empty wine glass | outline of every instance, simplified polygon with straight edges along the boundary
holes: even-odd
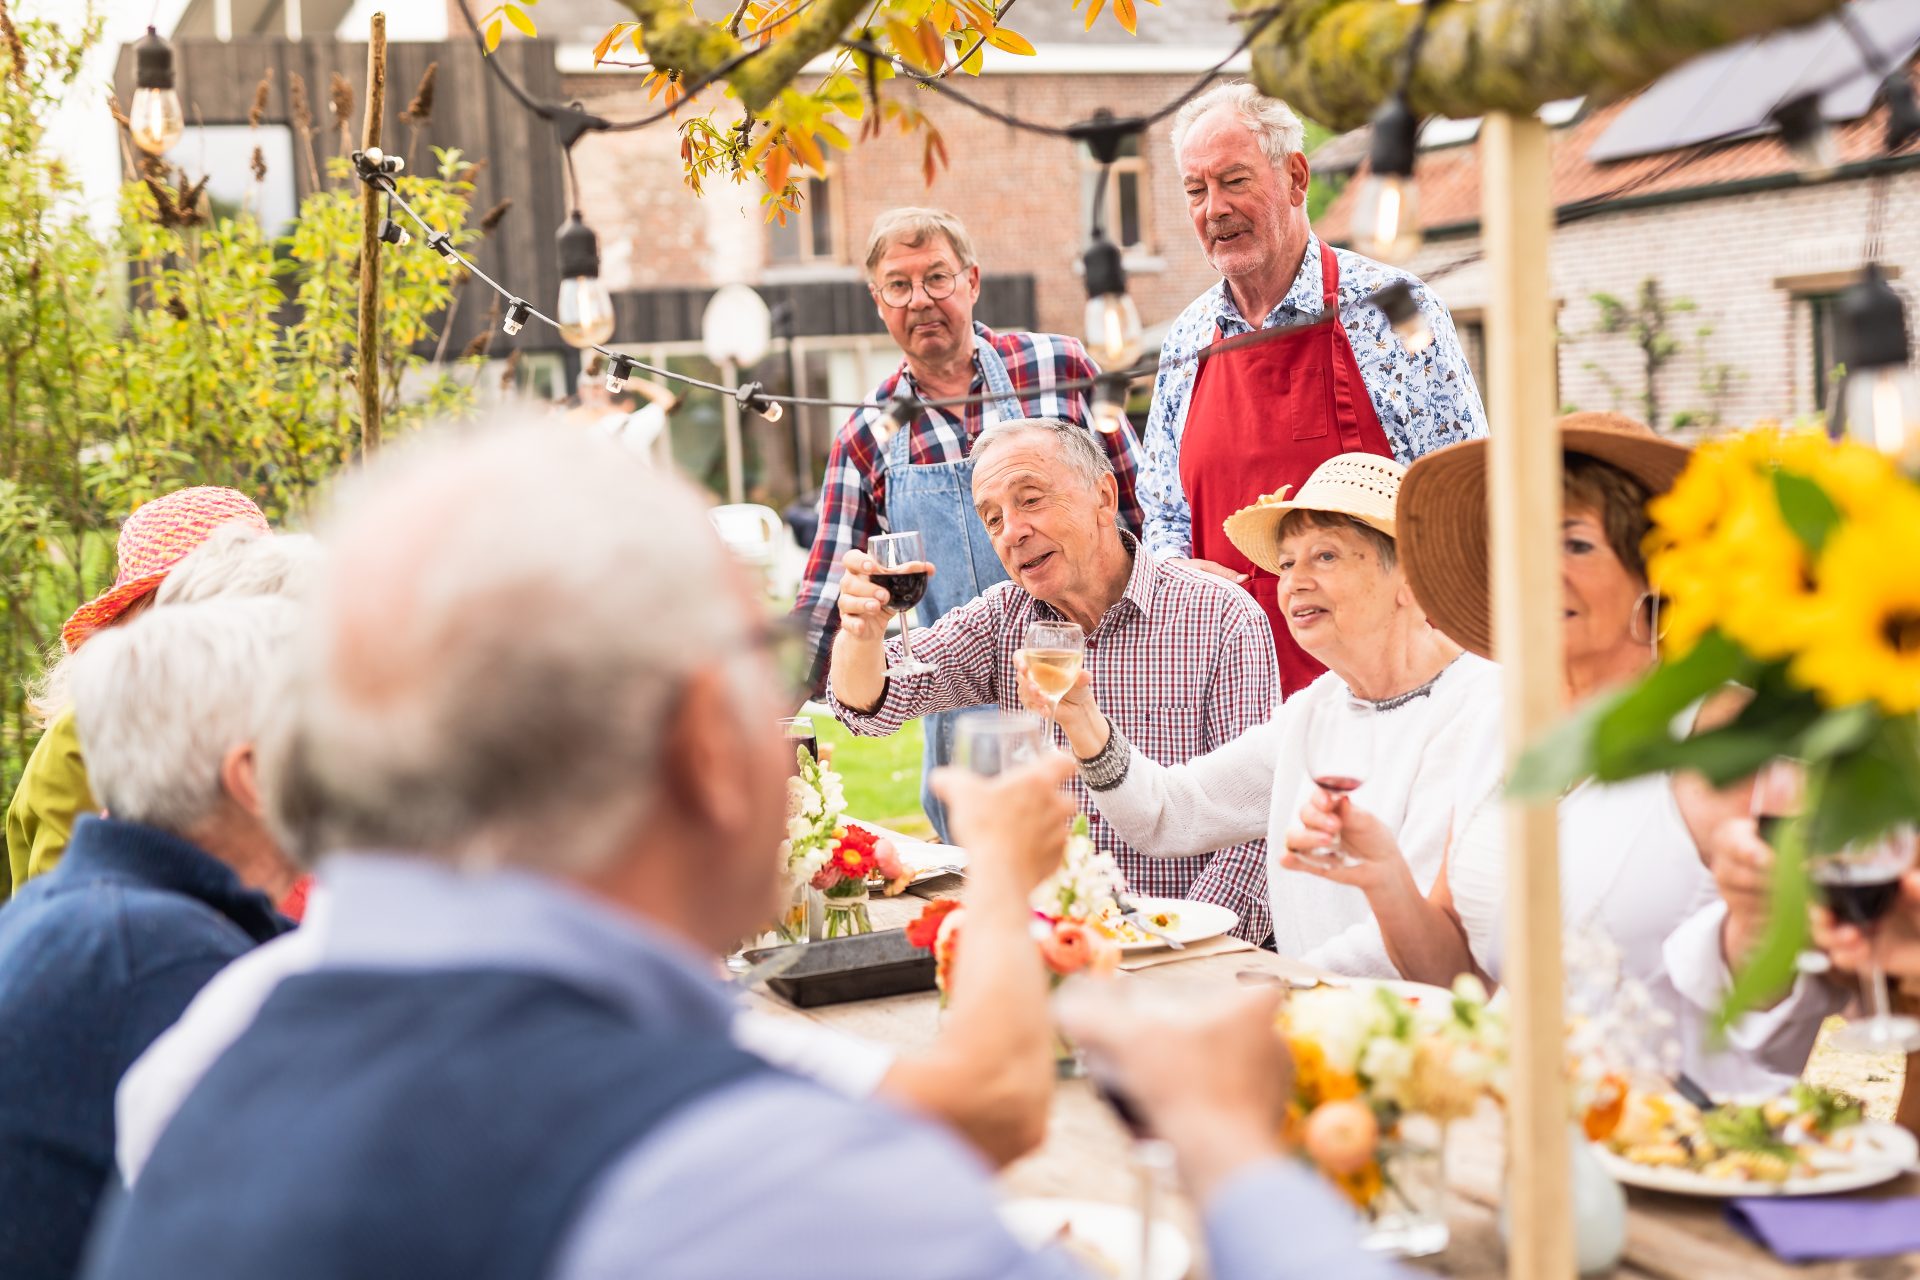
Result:
[[[1022,654],[1034,683],[1048,700],[1047,735],[1051,742],[1059,702],[1073,687],[1083,663],[1086,638],[1084,630],[1076,623],[1037,620],[1028,624],[1023,637]]]
[[[1348,695],[1314,706],[1306,726],[1304,758],[1310,778],[1335,802],[1350,796],[1369,777],[1374,759],[1377,711],[1373,703]],[[1337,843],[1310,851],[1315,855],[1331,857],[1341,852]]]
[[[1902,876],[1915,864],[1915,835],[1911,828],[1900,828],[1875,839],[1857,842],[1832,853],[1810,855],[1807,862],[1809,876],[1821,900],[1838,921],[1855,926],[1868,937],[1870,958],[1868,968],[1861,976],[1862,997],[1869,1016],[1848,1022],[1832,1038],[1832,1046],[1845,1052],[1879,1054],[1920,1050],[1920,1019],[1891,1013],[1880,942],[1879,923],[1897,900]]]
[[[959,716],[954,728],[955,740],[954,764],[980,776],[995,776],[1039,759],[1044,750],[1041,719],[1031,713],[983,710]]]
[[[900,615],[902,658],[885,669],[888,676],[899,677],[930,674],[937,670],[933,664],[917,661],[911,655],[908,613],[925,595],[931,566],[925,555],[922,535],[916,531],[905,531],[872,537],[869,542],[867,551],[880,565],[871,576],[873,581],[888,592],[887,611]]]

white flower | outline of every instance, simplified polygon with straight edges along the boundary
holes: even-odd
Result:
[[[813,825],[802,817],[790,817],[787,824],[787,838],[796,847],[809,841],[814,837]]]
[[[1373,1039],[1365,1045],[1359,1060],[1359,1071],[1369,1082],[1371,1088],[1391,1097],[1401,1094],[1413,1067],[1415,1054],[1412,1045],[1390,1037],[1382,1036]]]

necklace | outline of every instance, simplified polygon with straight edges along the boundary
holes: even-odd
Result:
[[[1376,700],[1356,697],[1357,701],[1368,703],[1377,712],[1385,712],[1394,710],[1420,698],[1430,696],[1437,682],[1458,659],[1458,654],[1423,684],[1412,689],[1385,699]]]

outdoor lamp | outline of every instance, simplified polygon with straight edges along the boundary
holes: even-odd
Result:
[[[583,349],[594,347],[610,339],[615,329],[615,313],[611,297],[599,277],[599,260],[596,235],[576,209],[556,237],[562,281],[555,318],[563,340],[573,347]]]
[[[898,387],[891,396],[883,420],[883,425],[880,435],[883,440],[889,438],[898,431],[909,427],[923,407],[920,400],[904,387]]]
[[[378,239],[383,243],[397,247],[403,247],[410,243],[410,234],[394,219],[387,217],[382,220],[378,230]]]
[[[1829,433],[1835,436],[1848,435],[1893,456],[1905,455],[1910,443],[1920,446],[1920,376],[1908,364],[1908,332],[1904,305],[1876,263],[1867,265],[1861,280],[1844,291],[1835,303],[1835,351],[1844,370],[1833,411],[1829,415]]]
[[[634,372],[635,362],[627,356],[615,354],[611,358],[605,381],[605,388],[611,394],[618,394],[623,391],[628,380]]]
[[[1412,293],[1412,287],[1405,280],[1397,280],[1383,287],[1370,296],[1369,301],[1385,315],[1399,339],[1410,354],[1419,355],[1432,345],[1435,335]]]
[[[1403,94],[1390,98],[1373,117],[1368,173],[1357,194],[1351,229],[1357,250],[1381,261],[1397,263],[1409,260],[1422,244],[1414,170],[1418,124]]]
[[[737,389],[734,394],[736,399],[743,409],[760,414],[769,423],[778,423],[784,417],[784,405],[764,394],[763,383],[750,381]]]
[[[1095,427],[1103,434],[1113,434],[1119,431],[1125,423],[1125,401],[1129,380],[1124,373],[1102,373],[1096,376],[1093,403],[1093,418]]]
[[[146,36],[135,45],[136,65],[136,90],[133,96],[128,121],[133,140],[142,151],[157,156],[164,153],[177,143],[184,133],[185,123],[183,109],[176,89],[172,47],[150,25]]]
[[[1815,182],[1831,177],[1838,164],[1838,155],[1833,136],[1824,119],[1818,93],[1807,93],[1779,104],[1770,113],[1770,117],[1780,132],[1782,140],[1794,158],[1800,179],[1805,182]]]
[[[1085,333],[1089,352],[1104,369],[1128,368],[1138,359],[1141,347],[1142,327],[1137,307],[1127,292],[1121,250],[1097,228],[1083,258],[1088,299],[1085,315]]]
[[[1913,136],[1920,135],[1920,101],[1916,100],[1915,90],[1905,70],[1899,69],[1888,75],[1883,83],[1888,112],[1886,131],[1886,148],[1889,153],[1900,150]]]
[[[509,336],[517,335],[531,317],[531,306],[520,298],[514,297],[508,303],[502,325],[503,332]]]

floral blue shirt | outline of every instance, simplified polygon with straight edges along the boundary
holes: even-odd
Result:
[[[1449,312],[1425,285],[1410,274],[1337,247],[1339,315],[1377,416],[1396,458],[1404,464],[1446,445],[1487,434],[1487,422],[1481,399]],[[1144,521],[1143,541],[1158,557],[1177,558],[1191,556],[1191,514],[1179,472],[1179,448],[1198,363],[1193,357],[1217,338],[1233,337],[1251,331],[1222,281],[1190,304],[1171,325],[1161,349],[1159,370],[1144,435],[1145,458],[1136,486]],[[1394,334],[1385,315],[1365,299],[1395,279],[1407,281],[1434,334],[1434,341],[1421,355],[1412,355]],[[1288,292],[1262,321],[1261,328],[1302,320],[1319,312],[1322,293],[1319,240],[1310,234],[1300,270]]]

